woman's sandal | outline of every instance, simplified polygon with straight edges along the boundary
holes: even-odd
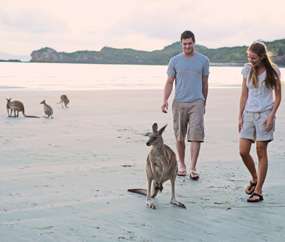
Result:
[[[192,170],[190,170],[190,176],[189,174],[190,179],[194,180],[198,180],[199,179],[199,175],[196,171]]]
[[[254,191],[257,184],[257,182],[250,181],[249,185],[246,187],[245,192],[246,194],[251,195]]]
[[[254,202],[259,202],[263,201],[263,196],[260,194],[254,192],[254,194],[253,192],[247,200],[247,202],[256,203]],[[255,199],[253,199],[253,197],[258,197]]]

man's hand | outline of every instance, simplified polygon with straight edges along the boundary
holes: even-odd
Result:
[[[161,107],[161,111],[164,113],[167,113],[168,109],[168,103],[166,100]]]

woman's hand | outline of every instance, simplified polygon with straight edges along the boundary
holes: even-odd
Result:
[[[243,118],[241,117],[239,117],[238,127],[239,133],[241,131],[243,123]]]
[[[272,131],[274,120],[274,115],[270,114],[267,118],[264,123],[265,129],[268,133],[271,129]]]

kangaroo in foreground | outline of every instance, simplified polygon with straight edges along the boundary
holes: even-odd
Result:
[[[52,114],[53,116],[53,110],[51,106],[47,104],[45,100],[44,100],[41,102],[39,103],[45,105],[43,106],[44,108],[44,113],[48,116],[45,118],[53,118]]]
[[[7,102],[6,106],[8,115],[8,117],[12,117],[12,113],[14,113],[13,117],[19,117],[19,113],[22,112],[23,116],[29,118],[39,118],[38,116],[26,115],[25,113],[24,104],[20,101],[17,100],[11,101],[13,99],[9,98],[9,100],[7,97]]]
[[[158,193],[158,192],[163,190],[163,183],[170,180],[171,184],[171,198],[170,203],[174,205],[182,208],[186,208],[185,205],[177,201],[175,197],[175,182],[178,169],[177,163],[176,156],[173,150],[168,146],[163,143],[162,135],[167,125],[158,130],[158,126],[156,122],[152,126],[152,130],[153,132],[149,135],[149,139],[146,144],[148,146],[152,146],[147,158],[146,164],[147,186],[147,190],[143,189],[128,189],[128,191],[144,195],[146,195],[146,206],[150,208],[155,209],[156,207],[154,201],[154,199]]]
[[[63,107],[68,108],[68,103],[69,105],[70,101],[66,95],[64,94],[60,96],[60,102],[57,104],[62,104],[62,109]]]

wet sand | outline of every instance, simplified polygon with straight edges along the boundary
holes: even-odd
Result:
[[[94,241],[220,241],[283,241],[285,237],[285,197],[283,193],[285,186],[284,142],[285,132],[285,107],[283,101],[277,119],[275,139],[269,147],[270,158],[268,175],[264,189],[264,202],[257,204],[248,204],[243,190],[250,177],[239,157],[238,150],[237,115],[240,89],[210,89],[206,117],[206,140],[202,147],[198,168],[202,177],[197,183],[187,178],[177,178],[177,199],[187,206],[186,210],[173,207],[169,204],[170,196],[170,183],[166,184],[164,190],[156,199],[157,209],[152,210],[145,208],[145,197],[133,194],[128,194],[126,190],[133,187],[145,187],[145,161],[149,148],[144,144],[147,140],[145,133],[149,132],[154,121],[160,125],[169,124],[163,136],[166,143],[175,149],[171,112],[163,115],[160,111],[162,91],[80,91],[66,92],[71,100],[71,107],[63,110],[57,103],[61,92],[23,91],[1,91],[0,122],[0,143],[1,147],[0,172],[0,242],[55,241],[61,242]],[[10,97],[24,101],[27,114],[43,116],[43,107],[39,104],[44,98],[54,109],[54,119],[7,118],[4,99]]]

